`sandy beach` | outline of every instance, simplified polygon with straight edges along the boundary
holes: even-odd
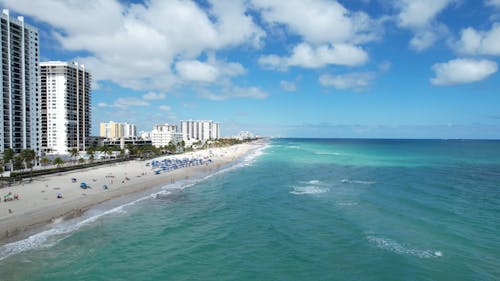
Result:
[[[209,159],[213,161],[204,165],[183,168],[159,174],[155,174],[152,167],[146,165],[150,160],[143,161],[137,160],[56,174],[45,176],[35,177],[32,182],[13,186],[0,189],[0,193],[2,197],[10,192],[19,196],[19,200],[0,203],[0,240],[20,234],[29,229],[47,224],[60,218],[68,218],[80,215],[87,209],[92,206],[117,197],[161,185],[165,185],[196,176],[205,175],[216,171],[230,163],[239,159],[262,145],[259,141],[227,147],[196,151],[173,156],[163,156],[155,159],[159,160],[169,158],[188,158]],[[83,189],[79,186],[83,181],[91,188]],[[104,184],[109,189],[103,189]],[[57,198],[59,193],[63,198]],[[77,179],[74,183],[72,179]]]

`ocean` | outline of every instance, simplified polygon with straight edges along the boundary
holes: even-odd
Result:
[[[0,280],[315,280],[500,280],[500,141],[448,140],[360,140],[338,139],[273,139],[264,147],[238,163],[204,179],[157,188],[92,208],[83,217],[57,224],[49,229],[23,240],[0,246]]]

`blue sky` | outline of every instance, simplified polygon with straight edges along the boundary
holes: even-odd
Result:
[[[10,9],[12,15],[23,15],[28,23],[40,29],[41,60],[77,60],[90,69],[94,77],[92,98],[93,134],[97,134],[98,122],[110,120],[137,124],[139,130],[150,130],[155,123],[176,123],[183,119],[211,119],[222,122],[222,135],[231,135],[243,130],[270,136],[305,137],[468,138],[500,138],[500,80],[497,72],[500,53],[500,0],[356,0],[351,1],[303,0],[275,1],[266,0],[230,1],[209,0],[201,1],[118,1],[114,0],[78,1],[42,0],[38,1],[0,0],[4,8]]]

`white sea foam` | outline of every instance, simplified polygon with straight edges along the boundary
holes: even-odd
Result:
[[[324,193],[329,191],[329,189],[325,184],[320,181],[315,179],[316,180],[304,181],[300,183],[303,184],[299,186],[295,186],[291,187],[294,189],[289,193],[297,195],[308,194],[319,194]]]
[[[333,155],[338,156],[343,154],[336,152],[314,152],[315,154],[320,155]]]
[[[329,188],[327,188],[316,186],[311,185],[309,186],[293,187],[294,190],[289,192],[292,194],[298,195],[307,194],[319,194],[324,193],[329,191]]]
[[[344,183],[351,183],[358,184],[371,185],[377,183],[374,181],[370,181],[354,180],[346,179],[342,179],[341,182]]]
[[[442,257],[443,253],[440,251],[425,250],[415,249],[401,244],[391,239],[372,236],[367,236],[367,240],[374,245],[379,248],[403,255],[410,255],[415,256],[421,258],[433,258]]]
[[[355,206],[359,204],[358,202],[338,202],[337,204],[340,206]]]

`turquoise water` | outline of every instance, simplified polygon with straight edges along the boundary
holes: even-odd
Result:
[[[414,140],[319,140],[275,139],[262,151],[232,168],[184,188],[155,189],[162,195],[131,198],[126,206],[101,206],[89,212],[85,217],[59,225],[52,229],[18,242],[0,247],[0,280],[500,280],[500,141]],[[98,215],[107,208],[106,215]]]

